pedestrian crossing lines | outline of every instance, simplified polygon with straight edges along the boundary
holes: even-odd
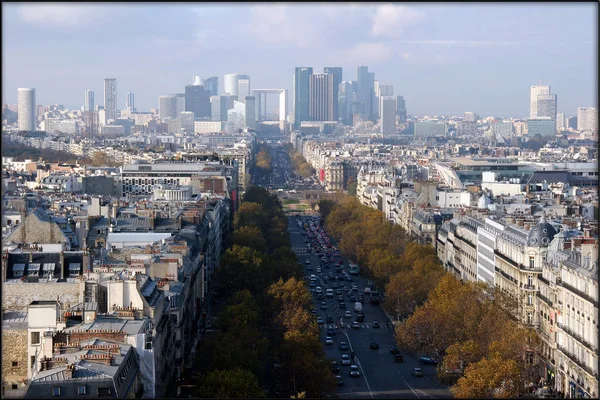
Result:
[[[336,329],[335,325],[333,324],[323,324],[322,327],[324,329]],[[370,325],[366,324],[361,324],[360,326],[361,328],[370,329],[371,327]],[[343,328],[351,328],[351,324],[347,323],[349,324],[344,324]]]

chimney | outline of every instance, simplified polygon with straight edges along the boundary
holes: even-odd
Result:
[[[66,369],[64,373],[66,379],[72,379],[74,374],[74,364],[69,364]]]
[[[65,269],[64,262],[64,251],[61,251],[60,256],[60,269],[61,277],[60,275],[61,280],[64,279],[64,267]]]

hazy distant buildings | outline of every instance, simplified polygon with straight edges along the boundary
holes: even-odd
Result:
[[[237,95],[240,102],[245,103],[245,101],[246,97],[250,96],[252,92],[251,91],[251,86],[250,77],[245,75],[243,75],[238,79],[238,83],[237,87],[238,87]]]
[[[256,130],[256,96],[246,96],[244,101],[245,105],[245,127]]]
[[[578,122],[577,117],[573,116],[566,118],[566,124],[568,129],[571,129],[576,130],[578,126]]]
[[[135,112],[135,106],[134,97],[134,93],[132,92],[127,92],[126,97],[126,99],[125,108],[131,112]]]
[[[185,111],[184,111],[179,114],[177,118],[179,122],[179,127],[184,130],[184,131],[189,133],[194,132],[194,116],[193,112]]]
[[[251,94],[250,76],[243,74],[228,74],[224,76],[224,84],[225,94],[236,96],[241,100],[241,102],[245,101],[245,96],[250,96]]]
[[[556,120],[557,108],[557,94],[539,94],[537,98],[537,118],[545,118],[549,117],[553,120]]]
[[[407,119],[407,113],[406,104],[404,99],[403,96],[398,95],[397,97],[396,95],[396,114],[398,117],[399,123],[406,123]]]
[[[463,117],[463,121],[466,122],[476,122],[479,120],[479,116],[474,112],[465,112]]]
[[[390,95],[391,96],[384,96],[380,97],[380,108],[379,112],[380,118],[380,133],[384,135],[396,135],[396,100],[397,100],[394,96]]]
[[[104,108],[106,115],[106,120],[113,120],[113,121],[117,119],[117,82],[116,78],[104,78]]]
[[[597,108],[593,107],[579,107],[577,111],[577,130],[583,131],[598,132],[598,119]]]
[[[94,103],[94,91],[92,90],[86,90],[85,92],[84,105],[84,111],[88,112],[90,111],[94,111],[95,104]]]
[[[227,111],[233,108],[233,101],[237,100],[237,96],[222,95],[220,96],[211,96],[210,100],[211,106],[211,121],[227,121]]]
[[[293,96],[294,118],[294,129],[299,129],[301,125],[301,121],[310,121],[309,109],[310,93],[310,78],[313,73],[313,67],[296,67],[293,79]]]
[[[560,131],[566,129],[566,121],[565,114],[561,112],[560,112],[558,113],[557,114],[556,122],[557,130]]]
[[[200,86],[200,85],[204,85],[204,80],[199,76],[194,76],[193,79],[193,85]]]
[[[539,117],[535,119],[529,119],[527,122],[528,136],[532,137],[539,134],[544,137],[553,137],[557,134],[556,125],[556,121],[548,117],[543,119]]]
[[[506,137],[504,138],[512,136],[513,132],[513,123],[509,121],[493,121],[491,124],[491,129],[493,134],[497,136]]]
[[[340,85],[342,82],[343,72],[342,67],[324,67],[324,73],[333,75],[333,94],[334,110],[333,112],[334,116],[333,120],[338,121],[340,117],[339,110],[339,95]]]
[[[211,96],[218,96],[219,94],[219,81],[218,77],[211,77],[206,79],[204,84],[205,88],[205,89],[209,91]]]
[[[201,85],[187,85],[185,88],[185,111],[190,111],[194,113],[195,119],[203,119],[211,117],[211,113],[210,92]]]
[[[334,81],[334,76],[331,74],[322,73],[324,74],[314,74],[310,76],[309,83],[309,116],[311,121],[334,121],[334,91],[333,87]]]
[[[550,86],[531,86],[530,91],[530,119],[534,119],[538,117],[538,95],[546,94],[550,94]]]
[[[339,94],[338,103],[339,117],[342,123],[346,125],[352,125],[352,105],[356,100],[356,81],[343,81],[339,86]]]
[[[178,116],[183,112],[185,111],[185,93],[176,93],[175,96],[177,96],[177,116]]]
[[[18,88],[18,129],[21,131],[36,131],[36,116],[35,89],[31,88]]]
[[[159,118],[161,121],[167,118],[173,119],[177,118],[177,95],[164,95],[159,97]]]
[[[363,65],[357,67],[357,102],[363,104],[363,111],[361,117],[365,120],[371,120],[373,116],[373,104],[375,96],[374,89],[374,84],[375,80],[374,73],[370,73],[368,70],[368,66],[361,66]]]
[[[414,133],[415,137],[446,137],[446,122],[422,121],[420,122],[416,122],[414,126]]]

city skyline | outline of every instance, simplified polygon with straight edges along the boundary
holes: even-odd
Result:
[[[597,79],[597,29],[595,19],[597,4],[482,5],[402,5],[398,4],[354,5],[215,5],[54,5],[34,6],[14,4],[3,5],[4,45],[3,103],[16,103],[18,87],[36,88],[37,104],[62,104],[71,109],[80,109],[86,89],[102,94],[104,77],[115,77],[123,93],[136,93],[136,108],[142,112],[158,107],[157,100],[159,95],[184,92],[185,86],[193,83],[193,76],[218,77],[221,92],[225,75],[239,72],[252,77],[252,88],[285,88],[292,94],[292,74],[296,66],[312,66],[317,74],[332,65],[343,67],[342,81],[355,81],[357,65],[366,65],[380,84],[394,85],[396,94],[407,100],[409,115],[461,115],[466,111],[474,111],[481,115],[524,117],[529,115],[530,87],[537,84],[550,85],[559,98],[558,110],[570,116],[577,114],[577,107],[596,107],[596,85],[590,83]],[[158,15],[164,28],[158,36],[152,23],[138,27],[136,20],[158,21]],[[62,50],[63,57],[52,57],[58,46],[79,51]],[[124,29],[138,33],[122,40]],[[124,100],[117,95],[117,109],[124,109]],[[35,62],[39,58],[52,60],[52,64]]]

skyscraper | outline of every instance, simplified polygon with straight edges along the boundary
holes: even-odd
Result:
[[[163,119],[169,118],[173,119],[177,118],[177,95],[164,95],[159,97],[159,116],[160,120],[165,120]]]
[[[550,94],[550,86],[531,86],[530,93],[530,119],[534,119],[538,117],[538,95],[543,94]]]
[[[393,96],[380,96],[380,108],[379,112],[380,118],[380,131],[384,136],[396,134],[396,98]]]
[[[210,77],[205,80],[205,89],[209,91],[211,96],[218,96],[219,94],[219,81],[218,77]]]
[[[243,74],[239,74],[228,74],[224,76],[224,84],[225,94],[237,96],[240,101],[241,102],[245,101],[245,96],[249,96],[251,94],[250,85],[250,76]],[[242,99],[240,92],[240,80],[242,80],[241,84],[241,88],[243,92],[244,96]]]
[[[190,111],[194,113],[196,119],[210,118],[211,114],[210,92],[200,85],[187,85],[185,88],[185,111]]]
[[[339,86],[339,98],[338,102],[339,114],[342,123],[348,125],[352,125],[352,105],[356,100],[356,81],[343,81]]]
[[[185,112],[185,93],[176,93],[175,95],[177,98],[177,116],[180,117],[178,116],[182,113],[180,112]]]
[[[559,131],[566,129],[566,120],[565,115],[563,112],[559,112],[558,114],[557,112],[556,124],[558,132]]]
[[[396,95],[396,112],[399,118],[399,123],[406,123],[407,117],[407,111],[405,101],[403,97],[403,96],[398,95],[397,97]]]
[[[375,88],[376,100],[374,104],[373,108],[377,110],[376,116],[381,119],[381,112],[380,114],[381,104],[381,98],[385,96],[394,96],[394,89],[393,85],[379,83]]]
[[[238,75],[239,79],[238,78],[237,85],[238,89],[237,94],[239,101],[245,103],[245,98],[251,96],[251,88],[250,77],[245,75]]]
[[[537,99],[537,118],[544,118],[548,117],[552,119],[552,120],[556,120],[557,108],[557,94],[538,94]]]
[[[255,96],[246,96],[245,101],[245,122],[246,128],[256,129],[256,100]]]
[[[95,108],[94,101],[94,91],[92,90],[86,90],[85,92],[84,107],[84,111],[94,111],[94,106]]]
[[[335,121],[338,121],[341,117],[339,113],[339,109],[338,105],[339,99],[339,87],[342,82],[343,71],[342,67],[324,67],[324,73],[333,74],[333,93],[334,111],[333,115]]]
[[[311,121],[333,121],[334,115],[334,90],[333,88],[334,76],[331,74],[322,73],[324,74],[314,74],[310,76],[309,83],[309,116]]]
[[[210,96],[211,110],[211,121],[227,121],[228,117],[228,111],[234,107],[234,101],[238,101],[236,96],[223,95],[221,96]]]
[[[477,122],[477,121],[479,118],[475,112],[465,112],[463,118],[463,122]]]
[[[133,111],[135,110],[134,99],[134,93],[130,92],[127,92],[126,97],[126,103],[125,108],[131,111]]]
[[[197,85],[196,86],[200,85],[204,85],[203,80],[200,76],[194,76],[193,79],[193,85]]]
[[[364,119],[372,120],[373,112],[373,100],[375,96],[374,91],[374,74],[369,72],[368,71],[368,66],[357,66],[357,102],[363,104],[363,112],[361,116]]]
[[[309,121],[310,119],[309,111],[310,87],[310,77],[313,73],[313,67],[296,67],[293,79],[293,93],[294,115],[294,129],[299,129],[301,121]]]
[[[36,115],[36,110],[35,89],[31,88],[18,88],[18,127],[20,131],[35,131],[37,126]]]
[[[579,107],[577,113],[577,130],[581,131],[596,132],[598,131],[598,117],[597,108],[593,107]]]
[[[106,119],[108,120],[112,119],[113,120],[117,120],[117,82],[116,78],[104,78],[104,109],[106,113]]]

